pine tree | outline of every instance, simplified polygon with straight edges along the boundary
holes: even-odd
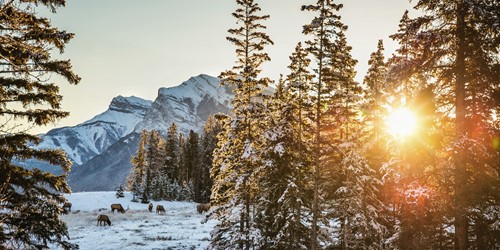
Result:
[[[346,59],[351,56],[342,53],[339,42],[339,38],[347,28],[340,20],[340,16],[336,13],[344,6],[341,4],[336,4],[329,0],[319,0],[313,5],[308,5],[302,6],[302,10],[314,12],[316,15],[313,19],[310,24],[304,25],[303,33],[311,38],[306,42],[307,46],[306,49],[315,59],[317,65],[314,70],[315,76],[311,89],[313,94],[311,95],[313,108],[313,112],[310,116],[313,122],[314,130],[314,141],[313,152],[314,160],[313,164],[314,168],[314,191],[312,227],[313,239],[311,249],[317,249],[319,241],[329,241],[329,236],[323,234],[321,239],[318,234],[320,224],[327,224],[323,215],[323,209],[319,204],[323,204],[321,191],[324,183],[322,179],[325,170],[332,163],[326,159],[327,151],[327,145],[331,144],[331,130],[334,126],[334,121],[330,116],[334,110],[330,109],[335,88],[340,83],[334,81],[346,76],[340,67],[334,69],[331,67],[338,67],[335,61],[337,57],[347,63]],[[352,65],[344,65],[349,68]]]
[[[149,132],[148,145],[147,143],[146,156],[147,166],[145,186],[144,193],[143,197],[147,197],[151,196],[154,200],[159,200],[163,199],[165,195],[164,193],[163,184],[160,179],[161,175],[161,168],[163,165],[163,161],[162,155],[164,143],[158,131],[154,130]]]
[[[146,149],[147,141],[149,136],[147,131],[143,130],[141,133],[141,138],[139,143],[139,147],[136,155],[131,158],[131,163],[134,167],[131,169],[131,173],[128,175],[127,182],[127,187],[133,194],[133,200],[136,200],[136,196],[141,195],[144,188],[144,182],[143,182],[146,172],[147,165],[146,160]]]
[[[29,128],[48,124],[68,116],[68,112],[60,111],[61,97],[57,83],[50,82],[50,76],[58,75],[71,84],[77,84],[81,79],[72,72],[70,61],[53,59],[50,52],[56,51],[62,53],[67,44],[75,35],[52,27],[49,19],[37,16],[38,7],[46,7],[54,14],[59,7],[64,7],[65,0],[29,1],[13,1],[0,2],[0,116],[2,120],[0,127],[0,215],[0,245],[4,248],[47,248],[49,244],[57,244],[66,249],[77,247],[64,239],[68,237],[67,226],[58,218],[61,212],[60,203],[65,201],[62,193],[70,193],[65,174],[58,176],[36,169],[28,170],[13,162],[34,159],[47,162],[53,165],[61,167],[64,172],[68,172],[71,166],[71,162],[62,150],[39,150],[30,148],[28,144],[38,144],[41,138],[27,133]]]
[[[334,211],[336,219],[340,227],[338,232],[341,249],[383,249],[383,238],[385,230],[382,217],[383,205],[379,198],[379,189],[382,184],[378,177],[377,173],[368,163],[366,159],[363,155],[364,152],[356,142],[345,142],[338,147],[341,152],[340,170],[337,174],[342,177],[341,182],[341,186],[336,189],[334,203]]]
[[[210,172],[212,168],[214,151],[217,145],[218,140],[217,138],[218,134],[222,131],[221,124],[215,120],[214,116],[209,116],[204,126],[203,133],[201,140],[200,151],[200,162],[199,167],[195,168],[194,175],[194,201],[201,203],[208,203],[210,200],[212,185],[213,182],[210,176]]]
[[[266,28],[260,21],[268,19],[269,15],[259,15],[261,8],[252,0],[235,0],[240,7],[232,14],[242,26],[228,31],[232,35],[226,38],[236,46],[237,63],[231,70],[221,73],[220,77],[223,84],[233,85],[235,96],[232,102],[232,120],[225,129],[227,134],[223,138],[214,158],[214,164],[223,164],[217,168],[223,170],[218,174],[222,175],[214,185],[212,192],[217,211],[212,215],[220,221],[214,230],[210,248],[224,248],[228,246],[237,246],[241,249],[250,249],[258,237],[255,229],[252,209],[255,201],[256,185],[255,170],[259,163],[258,155],[259,147],[259,137],[261,130],[261,122],[263,106],[259,99],[263,88],[267,86],[270,80],[266,78],[259,78],[260,66],[265,62],[270,60],[269,56],[263,50],[265,46],[273,43],[269,36],[262,31]],[[222,192],[223,196],[219,196]]]
[[[181,140],[182,144],[180,147],[182,152],[180,155],[180,163],[181,169],[179,178],[181,185],[181,200],[193,200],[196,198],[194,196],[196,192],[195,187],[195,176],[194,176],[200,165],[200,148],[199,135],[191,130],[186,141]]]
[[[263,164],[258,171],[260,175],[260,196],[257,214],[257,225],[261,233],[259,248],[266,249],[308,249],[312,242],[310,223],[312,196],[310,185],[312,178],[310,168],[310,159],[307,145],[302,141],[306,136],[297,136],[301,133],[299,123],[301,119],[296,119],[298,105],[299,101],[295,100],[281,79],[274,94],[268,103],[268,115],[266,119],[266,130],[263,135],[264,136],[262,155]]]
[[[122,185],[120,185],[116,192],[116,198],[123,198],[124,196],[124,190]]]
[[[309,157],[311,145],[309,143],[312,129],[310,119],[308,119],[308,115],[312,114],[312,107],[309,96],[309,92],[311,88],[311,82],[314,77],[309,71],[311,60],[307,56],[307,51],[303,48],[301,43],[298,43],[293,54],[290,57],[291,62],[288,67],[291,71],[286,80],[288,83],[288,90],[291,94],[294,106],[295,117],[296,117],[295,121],[297,124],[297,135],[299,141],[303,142],[298,149],[300,155],[300,159],[308,158]]]
[[[193,179],[195,168],[199,166],[200,151],[199,146],[199,135],[190,129],[190,131],[187,140],[185,144],[185,150],[183,155],[184,159],[183,158],[184,177],[182,178],[183,182],[188,183],[193,181]]]
[[[385,132],[383,129],[385,126],[384,121],[384,117],[387,117],[388,111],[386,107],[389,103],[389,91],[390,91],[387,80],[387,66],[385,62],[383,41],[379,39],[377,46],[377,51],[372,53],[368,62],[370,66],[364,79],[365,91],[363,110],[363,121],[366,126],[366,134],[369,147],[372,153],[368,154],[376,158],[371,161],[374,165],[379,167],[387,160],[383,158],[386,154],[381,147],[384,143]]]

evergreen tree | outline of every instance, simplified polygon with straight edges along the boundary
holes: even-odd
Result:
[[[58,218],[61,212],[60,203],[65,201],[62,193],[70,193],[65,174],[58,176],[36,169],[28,170],[13,162],[34,159],[47,162],[53,165],[60,166],[65,173],[69,171],[71,163],[62,150],[41,150],[30,148],[28,144],[39,144],[39,137],[26,133],[29,128],[48,124],[68,116],[70,113],[59,110],[62,97],[59,93],[59,87],[50,81],[50,76],[58,75],[71,84],[77,84],[81,79],[72,72],[70,60],[56,60],[51,57],[51,51],[63,52],[66,44],[73,38],[74,34],[52,27],[49,19],[36,15],[39,7],[46,7],[54,14],[59,7],[64,7],[65,0],[23,1],[12,0],[0,2],[0,117],[3,121],[0,125],[0,212],[0,247],[5,248],[47,248],[49,244],[57,244],[66,249],[77,247],[64,239],[68,237],[67,226]]]
[[[310,168],[310,159],[307,145],[302,141],[306,136],[297,136],[301,133],[299,124],[300,120],[296,118],[297,108],[301,102],[293,99],[292,94],[281,79],[274,94],[267,105],[269,114],[266,119],[266,130],[263,135],[264,136],[262,155],[263,164],[258,171],[261,175],[259,184],[260,192],[257,221],[257,225],[261,233],[259,248],[266,249],[308,249],[311,244],[312,238],[310,223],[312,196],[310,185],[312,178]],[[295,60],[292,64],[298,63]]]
[[[147,131],[143,130],[141,133],[141,138],[139,144],[139,148],[135,156],[131,157],[131,163],[134,167],[132,168],[131,172],[128,176],[127,181],[127,187],[133,194],[133,200],[136,200],[136,196],[141,195],[144,188],[144,182],[143,182],[146,172],[147,165],[146,160],[146,149],[147,141],[149,136]]]
[[[116,192],[116,198],[123,198],[124,196],[124,190],[122,185],[120,185]]]
[[[162,174],[167,175],[168,179],[172,181],[177,179],[178,181],[179,175],[179,157],[180,151],[179,147],[180,143],[179,136],[176,123],[172,123],[170,127],[168,128],[165,143],[165,163],[162,169]]]
[[[199,135],[193,131],[190,130],[185,146],[184,155],[183,153],[184,160],[183,158],[184,177],[182,178],[183,182],[187,183],[192,182],[194,178],[193,179],[195,169],[199,166],[200,153],[199,144],[200,144],[199,139]]]
[[[452,199],[453,210],[449,213],[454,217],[455,249],[467,249],[471,246],[478,247],[469,243],[470,239],[483,238],[486,245],[498,247],[498,242],[493,235],[499,232],[490,224],[487,231],[475,236],[476,230],[471,230],[477,225],[483,225],[484,221],[472,223],[473,211],[487,207],[499,210],[497,206],[486,206],[491,202],[499,204],[498,195],[492,195],[499,185],[498,169],[490,161],[499,155],[488,146],[491,142],[491,135],[495,134],[492,124],[494,118],[495,102],[492,98],[499,83],[498,75],[499,71],[498,52],[500,48],[498,37],[500,30],[498,24],[498,1],[476,1],[454,0],[452,1],[418,1],[415,7],[423,11],[426,15],[412,19],[406,18],[404,29],[393,36],[412,55],[407,61],[406,65],[413,65],[408,73],[414,76],[427,75],[435,86],[438,109],[451,112],[443,115],[453,118],[453,136],[443,138],[445,145],[452,145],[449,152],[453,152],[453,163],[443,166],[453,174]],[[489,186],[483,186],[485,178]]]
[[[145,189],[143,197],[149,197],[151,195],[154,200],[159,200],[163,199],[165,195],[163,191],[163,184],[160,180],[161,174],[160,170],[163,165],[162,152],[164,152],[163,147],[163,141],[158,131],[153,130],[149,132],[149,136],[146,153],[147,166],[145,186],[144,190]]]
[[[348,54],[348,47],[344,45],[343,32],[348,28],[340,20],[340,16],[336,13],[344,6],[341,4],[336,4],[330,0],[318,0],[315,4],[302,6],[302,10],[314,12],[316,15],[313,19],[310,24],[304,25],[303,33],[311,38],[306,42],[307,46],[306,49],[315,59],[317,65],[314,70],[315,76],[314,80],[311,85],[313,113],[309,115],[313,122],[314,136],[313,156],[314,176],[314,197],[312,209],[313,214],[312,225],[313,242],[310,249],[317,249],[319,241],[324,242],[330,241],[329,236],[325,235],[318,235],[320,223],[325,224],[327,223],[323,215],[324,208],[319,206],[323,204],[321,191],[324,184],[323,177],[326,169],[333,169],[331,165],[333,162],[325,156],[331,155],[329,146],[332,142],[332,129],[335,125],[335,120],[331,118],[332,112],[338,111],[332,108],[332,99],[336,90],[341,82],[348,83],[344,80],[340,82],[341,78],[352,77],[345,70],[353,66],[355,62]],[[346,65],[339,65],[342,63],[346,63]]]
[[[336,189],[334,204],[336,220],[340,226],[338,233],[340,241],[340,245],[341,249],[383,249],[383,238],[385,230],[381,213],[384,209],[378,193],[381,183],[376,172],[368,163],[365,157],[362,155],[363,151],[356,142],[346,142],[340,145],[341,154],[340,170],[338,175],[342,176],[341,186]]]
[[[389,92],[390,90],[387,81],[387,66],[385,62],[383,41],[379,39],[377,46],[377,51],[372,53],[368,62],[369,66],[368,72],[364,79],[365,91],[363,110],[363,122],[367,127],[365,130],[366,138],[365,139],[368,143],[371,153],[369,153],[370,157],[376,157],[371,161],[376,166],[380,167],[382,163],[388,161],[383,158],[387,155],[381,147],[384,145],[384,138],[387,133],[383,129],[385,126],[384,121],[384,117],[387,117],[388,111],[386,107],[389,103]]]
[[[182,140],[180,146],[181,150],[180,159],[180,164],[181,168],[179,179],[181,184],[181,188],[180,192],[181,200],[194,200],[195,186],[194,182],[195,180],[195,171],[199,168],[200,162],[199,135],[191,130],[186,141]]]
[[[205,122],[200,148],[200,164],[195,168],[194,175],[194,201],[201,203],[206,203],[210,202],[211,190],[213,181],[210,176],[210,170],[212,169],[213,157],[214,151],[217,145],[218,140],[217,138],[218,134],[222,131],[221,124],[215,120],[213,116],[209,116],[206,123]]]
[[[331,181],[325,184],[326,190],[335,190],[335,192],[327,192],[327,200],[333,201],[332,213],[340,226],[338,235],[342,249],[378,249],[382,247],[382,240],[384,229],[379,213],[383,208],[378,192],[381,182],[377,172],[368,163],[366,159],[366,149],[358,145],[365,145],[362,128],[366,127],[359,118],[361,111],[363,91],[359,83],[354,81],[355,72],[354,67],[357,62],[350,54],[351,48],[347,43],[344,33],[341,29],[337,34],[333,47],[330,48],[331,58],[329,62],[331,71],[331,79],[335,89],[330,108],[330,114],[328,118],[333,119],[334,128],[327,129],[326,133],[337,139],[331,151],[325,150],[329,155],[325,158],[334,163],[335,168],[326,168],[325,175]]]
[[[294,104],[294,115],[297,128],[297,132],[298,140],[302,142],[297,150],[298,150],[300,159],[310,158],[310,149],[311,133],[312,129],[310,119],[308,119],[308,115],[312,114],[312,107],[309,96],[309,92],[311,88],[311,82],[314,76],[309,71],[311,60],[307,56],[307,51],[303,48],[301,43],[298,43],[292,56],[290,56],[291,63],[288,67],[291,71],[286,80],[288,83],[288,91],[290,92],[291,98],[290,102]]]
[[[267,34],[262,31],[266,28],[260,21],[268,19],[269,15],[259,15],[261,8],[252,0],[235,0],[239,7],[233,14],[242,27],[228,30],[231,36],[226,38],[236,46],[237,63],[231,70],[221,73],[220,77],[223,84],[228,84],[234,87],[235,96],[232,102],[232,120],[225,129],[226,135],[221,138],[220,147],[215,152],[214,163],[222,165],[218,167],[220,176],[214,184],[212,194],[214,202],[217,206],[212,216],[219,220],[212,234],[211,248],[225,248],[229,246],[236,246],[241,249],[250,249],[259,236],[255,229],[252,209],[255,201],[256,183],[255,169],[259,164],[258,154],[259,150],[259,136],[261,132],[263,104],[258,100],[263,88],[269,84],[269,78],[259,78],[261,64],[271,59],[263,50],[265,46],[273,43]]]

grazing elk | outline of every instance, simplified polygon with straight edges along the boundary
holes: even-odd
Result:
[[[122,213],[125,213],[125,211],[121,204],[112,204],[111,207],[111,212],[115,213],[113,212],[116,210]]]
[[[71,212],[72,203],[68,202],[64,202],[63,206],[62,207],[64,211],[64,213],[67,213],[68,211]]]
[[[200,215],[201,214],[204,212],[208,212],[208,211],[210,208],[210,203],[207,203],[203,204],[197,204],[197,211]]]
[[[148,208],[149,212],[152,212],[153,208],[153,204],[151,203],[149,203]]]
[[[166,212],[165,208],[161,205],[157,205],[156,208],[156,213],[159,214],[165,214]]]
[[[106,223],[110,226],[111,226],[111,222],[108,216],[106,215],[100,214],[99,216],[98,214],[97,221],[97,226],[101,225],[104,226],[106,225]]]

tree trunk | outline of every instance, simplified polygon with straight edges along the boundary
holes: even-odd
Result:
[[[466,116],[465,89],[465,49],[466,44],[465,37],[465,8],[463,0],[459,0],[457,6],[457,38],[456,73],[456,118],[455,122],[456,128],[456,140],[463,140],[467,133],[465,121]],[[455,156],[455,230],[455,249],[460,250],[464,250],[468,249],[468,223],[466,211],[466,196],[465,198],[468,177],[467,179],[465,156],[465,149],[459,148]]]

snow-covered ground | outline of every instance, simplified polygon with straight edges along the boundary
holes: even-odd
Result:
[[[196,213],[196,203],[187,202],[151,201],[154,205],[153,213],[148,212],[147,204],[131,202],[132,197],[130,193],[125,193],[125,198],[115,198],[115,192],[83,192],[75,193],[66,196],[72,204],[72,212],[62,216],[62,220],[66,222],[69,228],[70,242],[78,244],[82,250],[89,249],[119,249],[123,250],[128,249],[204,249],[208,244],[210,238],[209,234],[216,222],[211,220],[201,225],[201,220],[206,216]],[[112,226],[97,226],[97,216],[100,214],[108,215],[111,220]],[[120,203],[127,211],[123,214],[117,212],[111,213],[109,206],[114,203]],[[163,205],[166,210],[166,215],[159,215],[155,213],[157,204]]]

